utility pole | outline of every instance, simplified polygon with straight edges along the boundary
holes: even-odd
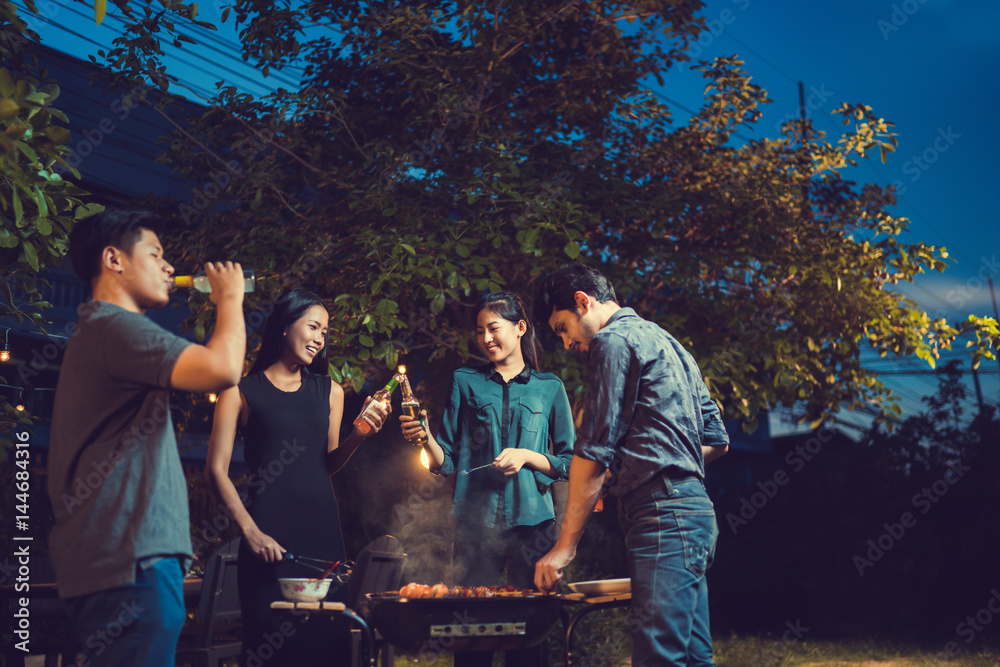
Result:
[[[984,409],[984,400],[981,385],[978,376],[978,372],[976,368],[972,366],[971,372],[973,377],[976,393],[979,410],[981,414]]]
[[[994,317],[1000,322],[1000,315],[998,312],[997,302],[994,290],[994,287],[991,275],[987,275],[987,280],[988,280],[994,313]],[[996,355],[998,366],[998,374],[1000,374],[1000,354]],[[1000,352],[999,350],[994,352]]]
[[[807,130],[806,109],[804,95],[804,87],[803,82],[799,81],[798,87],[800,106],[800,130],[803,155],[807,155],[807,145],[808,139]],[[807,175],[809,167],[808,158],[804,158],[802,166],[803,173],[801,179],[802,186],[803,214],[808,216],[811,210],[809,194],[810,185]]]

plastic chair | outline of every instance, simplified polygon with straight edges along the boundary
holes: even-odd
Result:
[[[349,607],[362,616],[369,618],[366,594],[398,590],[406,555],[398,539],[387,534],[374,540],[361,550],[350,579],[348,591]],[[376,653],[381,653],[381,664],[386,667],[393,664],[393,647],[384,640],[375,628],[375,637]],[[361,660],[356,659],[354,664],[362,664]],[[356,641],[355,654],[359,650]]]
[[[218,667],[222,658],[239,656],[242,646],[240,623],[241,613],[237,585],[237,557],[240,538],[236,538],[224,544],[211,556],[207,562],[200,595],[197,624],[192,630],[183,634],[176,653],[177,657],[191,658],[193,667]]]

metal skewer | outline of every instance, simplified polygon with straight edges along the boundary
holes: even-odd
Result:
[[[493,463],[487,464],[472,468],[462,470],[460,473],[460,476],[464,476],[469,474],[477,470],[493,466]]]

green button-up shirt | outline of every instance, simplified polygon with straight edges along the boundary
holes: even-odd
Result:
[[[528,449],[545,455],[557,473],[556,479],[525,466],[516,475],[508,476],[489,468],[457,477],[452,515],[460,521],[503,529],[521,525],[536,525],[555,517],[550,485],[554,480],[567,478],[575,435],[570,405],[561,380],[555,375],[526,368],[506,383],[491,363],[477,368],[462,368],[455,371],[451,385],[450,398],[442,417],[442,425],[436,437],[445,454],[443,465],[433,472],[443,475],[491,463],[505,447]]]

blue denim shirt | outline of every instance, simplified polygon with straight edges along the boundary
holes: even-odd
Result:
[[[574,428],[570,406],[563,384],[556,375],[527,369],[506,383],[491,363],[477,368],[461,368],[454,372],[448,401],[436,439],[444,451],[444,463],[435,473],[448,475],[458,470],[489,464],[506,447],[530,449],[546,456],[557,473],[558,479],[566,479],[572,455]],[[457,478],[452,516],[462,521],[500,529],[523,525],[535,525],[554,518],[554,506],[549,486],[555,479],[528,467],[523,467],[517,474],[509,477],[488,468]]]
[[[676,339],[656,324],[640,317],[630,308],[620,308],[590,342],[588,357],[588,392],[583,419],[574,450],[575,455],[601,463],[612,470],[608,493],[620,496],[665,473],[672,476],[694,475],[704,480],[703,446],[723,446],[729,442],[717,404],[711,399],[697,363]]]

